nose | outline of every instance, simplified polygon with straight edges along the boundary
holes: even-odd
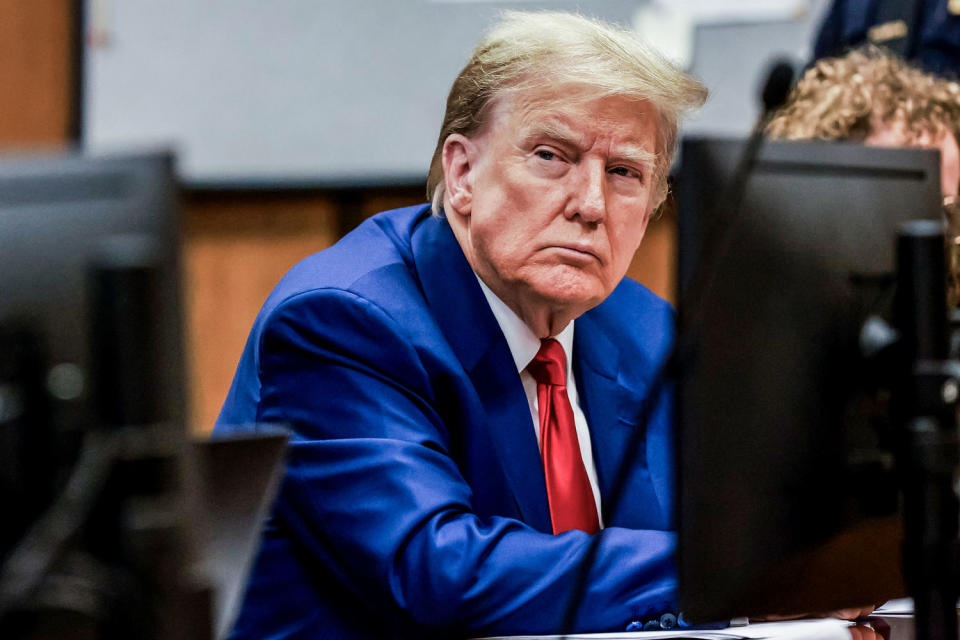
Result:
[[[585,222],[592,224],[600,223],[606,216],[606,170],[603,163],[583,163],[579,172],[576,188],[577,196],[574,200],[571,210],[571,217],[578,217]]]

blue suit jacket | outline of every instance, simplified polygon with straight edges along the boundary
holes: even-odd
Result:
[[[557,632],[591,537],[579,530],[551,536],[543,472],[526,398],[507,343],[446,221],[421,206],[386,212],[369,219],[333,247],[304,260],[284,277],[259,313],[215,431],[229,434],[253,423],[285,423],[292,431],[287,473],[253,569],[233,638],[423,638]],[[674,536],[671,530],[672,481],[671,418],[667,392],[647,424],[637,424],[640,404],[671,343],[674,319],[669,305],[635,282],[624,280],[606,301],[577,320],[573,357],[581,401],[589,422],[602,500],[605,504],[630,435],[643,428],[644,445],[634,461],[622,506],[613,514],[604,503],[604,523],[586,593],[579,600],[578,630],[623,630],[629,622],[675,608]]]

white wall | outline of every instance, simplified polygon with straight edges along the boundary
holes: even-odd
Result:
[[[172,145],[179,154],[181,174],[191,183],[276,183],[355,184],[422,181],[436,140],[448,87],[485,27],[501,8],[568,8],[629,25],[646,0],[540,1],[513,2],[445,0],[87,0],[90,32],[85,65],[84,137],[87,148],[99,150],[147,144]],[[771,55],[785,51],[804,58],[816,11],[798,20],[701,26],[697,29],[693,69],[712,90],[711,100],[690,128],[702,132],[743,133],[755,114],[756,78]]]

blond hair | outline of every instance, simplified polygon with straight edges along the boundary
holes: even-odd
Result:
[[[656,208],[667,196],[666,180],[675,150],[678,124],[684,114],[700,106],[706,98],[706,89],[697,81],[645,46],[626,30],[574,14],[559,12],[510,12],[504,14],[477,46],[467,64],[455,79],[447,100],[446,111],[428,175],[427,192],[435,213],[440,214],[444,193],[442,151],[445,140],[454,133],[470,136],[478,132],[484,124],[492,106],[497,99],[514,92],[534,92],[570,85],[589,87],[591,96],[620,95],[651,103],[658,113],[657,158],[654,173],[655,194],[652,208]],[[583,99],[580,91],[579,96],[571,95],[570,100]]]
[[[869,136],[878,124],[891,124],[902,126],[908,144],[926,136],[935,136],[945,131],[956,133],[960,124],[960,85],[912,67],[894,55],[876,47],[854,49],[843,57],[821,59],[807,70],[782,107],[767,126],[767,132],[771,137],[787,139],[862,140]]]

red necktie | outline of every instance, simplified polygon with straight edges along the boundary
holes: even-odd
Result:
[[[527,369],[537,383],[542,456],[551,521],[554,535],[576,528],[593,534],[599,530],[599,521],[594,497],[581,456],[572,407],[566,391],[566,359],[562,346],[555,339],[543,339],[540,349]]]

